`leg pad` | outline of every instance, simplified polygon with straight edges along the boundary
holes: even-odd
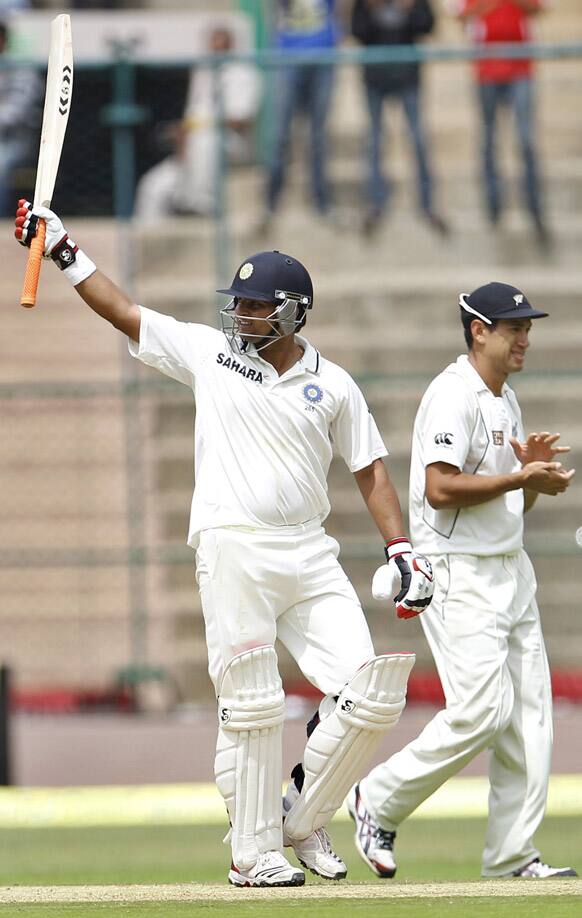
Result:
[[[252,867],[262,852],[282,849],[281,803],[282,764],[281,760],[282,728],[284,716],[284,694],[278,669],[276,652],[272,646],[263,646],[238,655],[229,662],[223,675],[218,703],[219,730],[215,763],[215,774],[217,786],[225,801],[231,822],[233,861],[241,869]]]
[[[330,695],[324,698],[320,707],[321,722],[309,738],[305,751],[304,762],[305,779],[301,793],[286,816],[285,831],[292,838],[303,839],[328,822],[341,805],[349,789],[361,776],[384,734],[398,721],[405,704],[407,680],[415,660],[413,653],[378,656],[364,666],[344,688],[335,703]]]

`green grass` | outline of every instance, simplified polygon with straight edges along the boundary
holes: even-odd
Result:
[[[466,898],[434,900],[381,901],[347,900],[334,902],[317,900],[306,903],[294,901],[278,904],[272,902],[232,903],[154,903],[130,905],[117,905],[113,904],[93,905],[6,906],[0,909],[0,915],[13,916],[20,918],[105,918],[120,916],[130,918],[188,918],[220,915],[226,918],[317,918],[382,918],[464,918],[557,918],[575,918],[579,915],[580,899],[575,897],[554,898],[549,896],[540,896],[533,899],[500,898],[495,900],[484,898]]]
[[[216,826],[178,827],[142,827],[122,828],[1,830],[0,837],[0,886],[104,884],[225,883],[229,862],[229,848],[221,844],[222,831]],[[179,918],[217,914],[230,918],[349,918],[387,915],[391,918],[486,918],[502,916],[513,918],[571,918],[582,913],[582,899],[574,897],[470,898],[363,900],[324,900],[272,902],[244,901],[245,890],[240,890],[240,902],[100,904],[0,905],[0,918],[105,918],[112,915],[133,918]],[[409,820],[399,832],[397,841],[398,881],[409,883],[471,881],[480,880],[480,858],[485,829],[484,819],[426,820]],[[547,818],[536,840],[547,862],[582,867],[582,835],[579,818]],[[335,847],[347,861],[351,883],[380,883],[389,895],[390,883],[374,877],[353,849],[351,824],[337,821],[332,826]],[[308,885],[327,884],[309,874]]]
[[[5,829],[0,833],[0,885],[74,885],[79,884],[224,883],[229,865],[229,847],[222,844],[222,832],[219,826],[154,826],[117,828]],[[409,820],[400,830],[397,841],[398,879],[404,882],[470,881],[480,878],[480,859],[485,830],[485,820],[461,819]],[[582,867],[582,831],[577,817],[546,818],[536,840],[545,859],[549,862]],[[348,863],[350,881],[382,884],[358,857],[353,846],[351,822],[333,822],[332,833],[335,847]],[[309,882],[324,882],[310,875]]]

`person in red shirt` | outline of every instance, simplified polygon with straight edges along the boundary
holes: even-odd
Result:
[[[512,109],[515,119],[516,131],[523,162],[523,192],[526,205],[530,213],[539,243],[545,248],[550,241],[542,210],[539,175],[534,140],[533,62],[528,58],[499,59],[485,58],[474,61],[483,129],[482,162],[484,186],[488,216],[494,225],[500,220],[504,197],[496,159],[496,130],[498,111],[503,106]],[[459,0],[458,15],[460,20],[467,23],[476,44],[491,44],[528,42],[532,40],[531,17],[543,10],[546,0]]]

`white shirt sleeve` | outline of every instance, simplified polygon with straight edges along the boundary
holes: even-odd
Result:
[[[380,435],[378,428],[361,391],[352,379],[346,374],[347,385],[342,405],[331,425],[330,434],[333,442],[351,472],[355,472],[368,466],[376,459],[388,455],[388,451]]]
[[[132,356],[172,378],[187,385],[191,385],[200,363],[201,358],[207,351],[210,338],[214,339],[219,333],[214,329],[204,325],[180,322],[171,317],[140,306],[141,316],[139,344],[129,339],[129,351]]]
[[[456,467],[462,472],[470,451],[472,435],[477,419],[478,408],[477,401],[464,385],[455,384],[452,380],[446,387],[436,386],[428,390],[423,405],[423,415],[422,436],[424,467],[440,461]]]

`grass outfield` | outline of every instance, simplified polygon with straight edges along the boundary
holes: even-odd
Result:
[[[389,899],[369,901],[361,900],[333,901],[311,900],[305,903],[292,902],[277,904],[272,902],[258,903],[143,903],[132,905],[68,905],[6,906],[0,909],[0,915],[13,916],[21,918],[114,918],[121,915],[130,918],[191,918],[197,916],[221,915],[225,918],[311,918],[373,918],[449,918],[505,918],[576,918],[580,913],[580,898],[571,897],[561,899],[543,895],[521,899],[510,897],[493,900],[486,898],[459,898],[440,901],[421,899],[399,902]]]
[[[410,819],[399,832],[397,846],[399,865],[397,881],[381,881],[368,870],[353,850],[351,824],[337,820],[332,826],[335,845],[348,864],[349,880],[335,887],[308,874],[309,896],[282,901],[266,891],[264,898],[245,901],[245,890],[232,890],[233,900],[134,902],[113,902],[24,904],[0,904],[0,915],[24,918],[88,918],[125,915],[131,918],[174,918],[212,913],[219,915],[300,918],[384,915],[390,907],[390,918],[465,916],[491,916],[571,918],[582,913],[582,881],[576,884],[576,895],[558,895],[560,880],[541,882],[515,881],[515,893],[509,897],[494,895],[495,881],[491,881],[492,898],[481,895],[468,897],[466,883],[479,881],[480,857],[485,828],[484,819]],[[226,890],[229,851],[221,842],[221,828],[216,825],[179,826],[35,829],[2,829],[0,836],[0,885],[6,887],[153,884],[215,884]],[[546,861],[582,868],[582,834],[579,817],[550,817],[545,820],[537,841]],[[436,897],[419,884],[452,883]],[[400,884],[414,885],[413,898],[399,898]],[[361,900],[352,884],[368,884]],[[351,898],[343,898],[341,890],[348,885]],[[315,899],[319,885],[327,899]],[[329,898],[330,889],[337,889],[337,897]]]

